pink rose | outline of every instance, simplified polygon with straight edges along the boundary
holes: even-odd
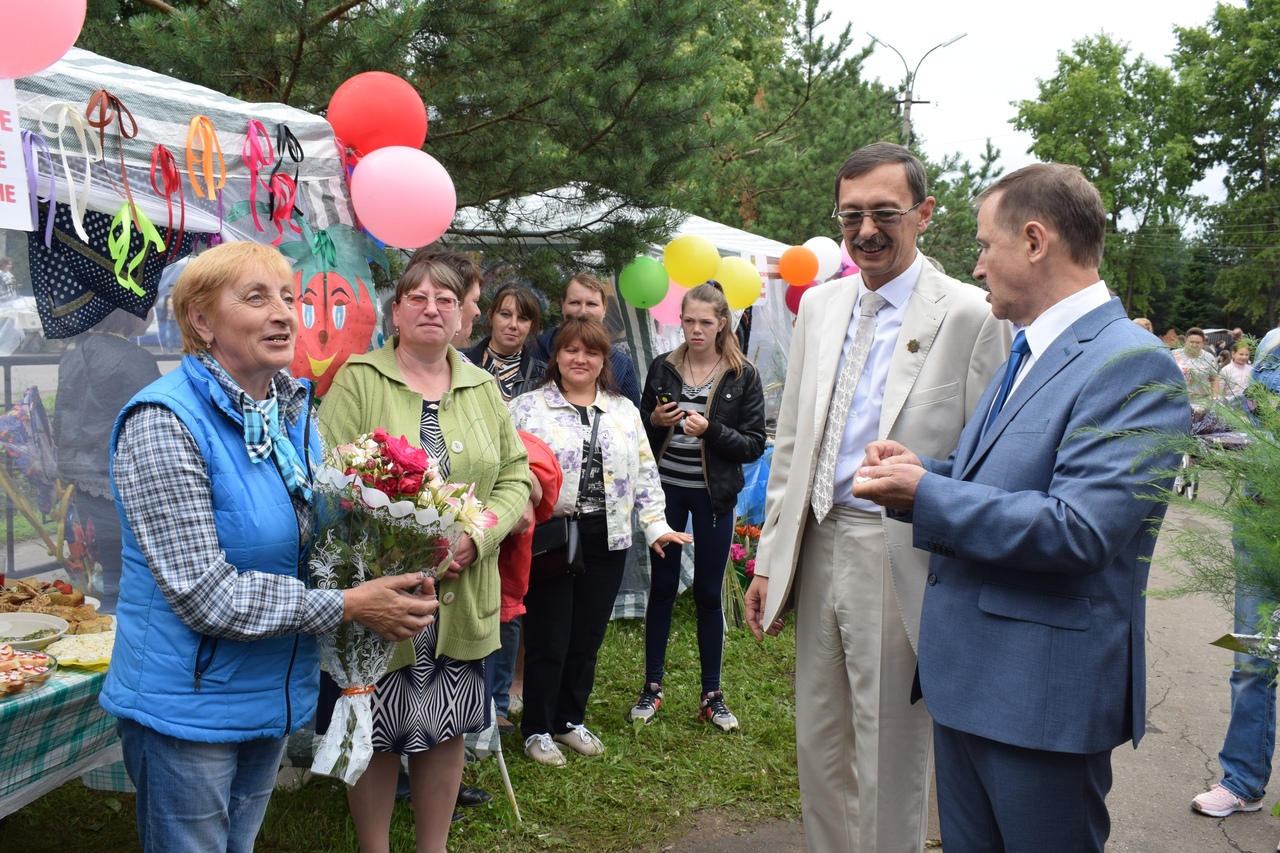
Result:
[[[398,484],[398,489],[401,494],[407,496],[415,496],[420,491],[422,484],[422,474],[410,474],[400,478]]]
[[[388,440],[388,434],[382,427],[374,430],[371,436],[376,443],[383,444]]]
[[[746,558],[746,549],[741,543],[732,543],[730,550],[730,557],[735,563]]]
[[[426,472],[429,456],[420,446],[411,445],[404,436],[396,438],[388,438],[384,445],[384,454],[405,474],[422,474]]]

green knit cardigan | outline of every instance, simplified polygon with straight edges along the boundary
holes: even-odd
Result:
[[[498,569],[498,546],[519,518],[531,494],[527,455],[491,373],[465,362],[451,345],[447,352],[452,373],[451,389],[443,394],[439,408],[439,425],[448,450],[451,481],[476,484],[476,496],[498,515],[497,526],[486,531],[476,561],[457,578],[438,582],[439,601],[437,653],[459,660],[478,660],[499,648],[500,583]],[[346,443],[381,426],[392,436],[407,436],[416,446],[424,397],[405,385],[394,356],[399,336],[393,336],[385,346],[368,354],[351,356],[340,370],[319,408],[320,429],[327,446]],[[414,662],[412,641],[400,643],[389,667],[393,670]]]

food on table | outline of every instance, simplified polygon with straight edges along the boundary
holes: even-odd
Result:
[[[58,634],[58,629],[50,628],[36,630],[23,636],[7,637],[0,636],[0,643],[6,643],[25,642],[40,639]]]
[[[30,686],[47,680],[56,667],[56,658],[43,652],[17,650],[7,644],[0,643],[0,695],[17,693]]]
[[[86,603],[84,595],[59,579],[50,583],[29,579],[22,579],[12,587],[0,589],[0,613],[37,613],[59,617],[69,623],[67,634],[96,633],[111,630],[113,623],[112,617],[100,615],[94,606]]]
[[[65,636],[47,647],[45,651],[56,658],[60,665],[73,666],[95,666],[109,662],[113,648],[115,636],[114,630],[103,633],[71,636]]]

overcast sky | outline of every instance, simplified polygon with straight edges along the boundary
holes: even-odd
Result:
[[[1215,0],[1076,0],[1047,4],[1018,5],[1002,0],[922,0],[890,6],[823,1],[822,7],[833,12],[828,28],[834,32],[850,23],[855,46],[870,44],[869,32],[898,49],[913,69],[930,48],[964,32],[968,36],[929,55],[921,65],[915,84],[915,99],[933,102],[914,105],[912,115],[916,135],[924,140],[924,150],[933,160],[958,151],[976,164],[988,137],[1001,152],[1000,164],[1006,173],[1035,160],[1026,152],[1031,143],[1030,135],[1015,131],[1009,121],[1017,112],[1009,102],[1038,96],[1037,81],[1054,75],[1059,51],[1069,51],[1076,40],[1104,32],[1129,45],[1132,52],[1164,65],[1176,44],[1173,28],[1205,25],[1217,4]],[[864,66],[866,76],[896,89],[905,77],[902,59],[880,45]],[[1213,194],[1213,188],[1205,186],[1200,191]]]

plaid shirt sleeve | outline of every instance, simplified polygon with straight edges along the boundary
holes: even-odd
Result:
[[[239,640],[251,640],[297,633],[320,634],[333,631],[341,623],[344,596],[340,591],[310,589],[296,577],[262,573],[245,566],[242,572],[228,562],[219,544],[212,508],[211,485],[204,460],[193,437],[172,410],[156,405],[143,405],[136,408],[123,425],[114,458],[113,472],[125,513],[148,564],[169,606],[185,624],[202,635]]]

